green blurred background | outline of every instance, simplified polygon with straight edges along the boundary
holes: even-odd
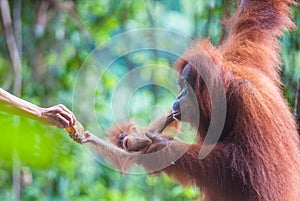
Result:
[[[7,21],[7,15],[3,15],[3,3],[0,30],[0,87],[42,107],[47,107],[61,103],[72,109],[72,95],[76,76],[82,64],[93,49],[116,35],[130,30],[146,28],[161,28],[176,32],[194,39],[210,37],[213,43],[217,44],[224,36],[226,29],[221,23],[223,16],[229,16],[235,8],[234,1],[224,0],[212,0],[208,1],[194,0],[156,0],[138,1],[100,0],[96,1],[82,0],[67,1],[57,0],[40,1],[36,0],[9,0],[9,9],[12,19],[13,37],[16,41],[21,63],[21,73],[16,73],[13,69],[13,64],[7,42],[11,30],[2,24]],[[201,194],[197,189],[192,187],[184,188],[164,176],[149,177],[144,174],[135,175],[129,174],[123,176],[118,172],[101,164],[91,157],[83,147],[71,141],[64,130],[41,125],[34,121],[21,118],[0,112],[0,200],[52,200],[93,200],[122,201],[195,200]],[[94,111],[87,111],[86,117],[95,112],[98,123],[104,130],[114,124],[110,107],[112,92],[123,74],[145,63],[157,65],[168,66],[174,61],[174,56],[158,54],[154,51],[142,51],[132,56],[123,55],[114,63],[117,70],[106,73],[101,84],[102,89],[97,92]],[[130,116],[143,126],[150,122],[149,113],[154,113],[154,118],[161,115],[162,111],[166,112],[171,106],[174,95],[159,86],[143,87],[133,98],[130,112]],[[300,73],[300,28],[290,33],[286,33],[282,40],[281,52],[283,60],[283,69],[281,76],[284,84],[283,91],[293,110],[296,90]],[[176,86],[176,80],[163,73],[149,71],[150,78],[154,83],[171,82]],[[300,8],[293,8],[294,22],[300,27]],[[87,128],[97,126],[93,124],[83,115],[79,119]],[[15,88],[16,80],[22,78],[22,84],[19,91]],[[160,105],[159,111],[152,110],[154,105]],[[118,55],[118,47],[115,48],[114,56]],[[103,133],[96,133],[103,137]]]

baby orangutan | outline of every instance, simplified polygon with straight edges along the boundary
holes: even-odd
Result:
[[[164,117],[156,121],[151,123],[148,127],[138,130],[136,126],[132,123],[125,123],[114,127],[107,132],[109,139],[112,143],[120,148],[125,150],[129,152],[137,152],[144,153],[149,151],[148,149],[152,146],[155,139],[155,135],[160,135],[171,129],[178,130],[178,121],[173,118],[173,114]]]
[[[125,123],[117,125],[108,131],[107,132],[108,137],[110,142],[104,140],[99,138],[88,131],[84,131],[82,125],[78,122],[73,126],[66,129],[72,139],[77,142],[81,144],[87,144],[91,145],[93,149],[101,155],[106,161],[111,163],[115,167],[119,169],[122,173],[130,167],[136,163],[144,165],[143,161],[148,160],[153,160],[150,158],[142,155],[146,153],[151,153],[162,149],[165,145],[165,143],[160,143],[161,139],[166,142],[175,139],[171,136],[163,136],[162,134],[166,132],[171,129],[176,130],[178,129],[178,121],[173,118],[173,114],[170,114],[152,123],[145,128],[139,130],[134,123]],[[158,138],[157,135],[164,137]],[[153,173],[156,170],[152,170]]]

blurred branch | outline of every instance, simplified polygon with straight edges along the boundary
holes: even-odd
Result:
[[[5,38],[7,45],[15,76],[14,78],[13,93],[17,96],[21,96],[22,80],[22,66],[20,56],[22,45],[21,20],[21,10],[22,0],[15,0],[14,2],[16,7],[14,9],[14,22],[15,20],[14,26],[16,29],[16,35],[14,35],[14,31],[12,26],[12,22],[9,4],[8,0],[0,0],[0,8],[2,16],[2,20],[4,28]],[[20,200],[21,188],[21,162],[18,155],[18,153],[15,149],[12,154],[13,168],[13,200],[18,201]]]
[[[147,8],[146,8],[148,19],[149,19],[150,27],[153,28],[155,27],[155,23],[154,18],[152,14],[153,7],[148,3],[147,4]],[[155,102],[157,102],[158,98],[157,86],[155,84],[153,85],[151,85],[151,90],[154,96]],[[151,38],[151,43],[153,43],[153,47],[155,47],[157,46],[156,42],[157,40],[155,34],[155,32],[151,33],[150,33],[149,37]],[[154,54],[154,60],[157,61],[158,61],[158,53],[156,48],[155,48],[152,50]],[[154,83],[154,72],[152,72],[151,77],[151,79],[153,82]]]
[[[214,9],[210,6],[208,6],[207,16],[206,23],[204,30],[205,30],[204,36],[207,37],[209,36],[209,31],[212,19],[212,9]]]
[[[198,11],[197,13],[197,8],[195,5],[193,12],[194,12],[193,15],[193,24],[194,26],[193,33],[192,37],[194,38],[198,38],[199,24],[198,20],[199,16]]]
[[[16,0],[14,1],[13,14],[13,26],[14,34],[18,51],[20,57],[22,57],[22,0]]]
[[[60,4],[63,4],[60,6],[58,6],[62,9],[67,10],[71,20],[77,25],[82,32],[84,36],[89,38],[91,37],[88,29],[90,28],[83,22],[82,21],[78,15],[75,8],[74,7],[74,2],[72,1],[67,1]]]
[[[298,127],[298,133],[300,133],[299,122],[300,124],[300,78],[298,84],[296,94],[296,96],[294,110],[294,115],[295,115]]]
[[[40,5],[39,6],[36,20],[37,20],[36,24],[35,33],[37,37],[39,37],[43,35],[44,33],[47,22],[48,16],[48,9],[50,5],[50,1],[42,1]]]
[[[22,80],[22,67],[21,62],[18,51],[17,45],[15,40],[14,33],[12,25],[12,21],[10,11],[8,0],[1,0],[0,3],[0,10],[1,10],[3,26],[4,26],[5,38],[7,45],[10,57],[14,71],[15,75],[14,81],[14,85],[13,90],[15,95],[20,96],[21,92]]]

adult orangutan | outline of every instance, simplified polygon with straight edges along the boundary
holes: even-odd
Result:
[[[208,40],[201,41],[185,53],[182,58],[175,64],[180,74],[179,83],[181,87],[181,92],[174,104],[172,114],[175,119],[189,122],[197,130],[198,140],[196,144],[187,144],[173,137],[151,130],[145,131],[142,136],[149,139],[132,151],[128,149],[128,140],[123,140],[132,133],[125,129],[113,129],[110,133],[115,144],[128,151],[140,152],[146,155],[163,150],[161,154],[146,159],[140,158],[133,160],[152,172],[164,172],[184,185],[196,185],[203,193],[203,200],[208,201],[293,201],[300,200],[300,161],[299,138],[295,121],[282,94],[279,72],[280,68],[279,43],[278,38],[282,36],[282,31],[295,27],[289,16],[290,12],[290,6],[296,3],[292,0],[242,0],[235,14],[229,21],[231,28],[227,38],[217,47],[212,46]],[[218,141],[208,156],[200,160],[199,155],[200,149],[206,149],[212,145],[203,143],[211,120],[212,102],[207,84],[213,84],[216,75],[212,72],[219,72],[224,86],[227,103],[226,118],[224,128]],[[179,151],[184,153],[179,159],[163,166],[159,171],[156,166],[163,163]],[[200,120],[196,121],[194,119],[196,108],[199,108]],[[190,94],[196,94],[198,104],[190,100]],[[200,72],[206,72],[205,82]]]

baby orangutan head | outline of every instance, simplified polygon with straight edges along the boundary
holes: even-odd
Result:
[[[157,135],[161,135],[167,132],[174,131],[178,131],[179,127],[178,121],[173,118],[173,114],[171,113],[166,116],[162,117],[162,118],[155,121],[145,128],[141,129],[137,129],[136,125],[132,123],[125,123],[119,124],[114,127],[107,132],[110,141],[115,145],[120,148],[130,152],[142,152],[146,150],[153,142],[153,141],[149,134]]]
[[[111,142],[120,148],[129,151],[140,151],[147,147],[147,146],[151,144],[151,140],[143,134],[138,132],[137,128],[136,127],[133,123],[124,123],[115,126],[107,132],[109,139]]]

